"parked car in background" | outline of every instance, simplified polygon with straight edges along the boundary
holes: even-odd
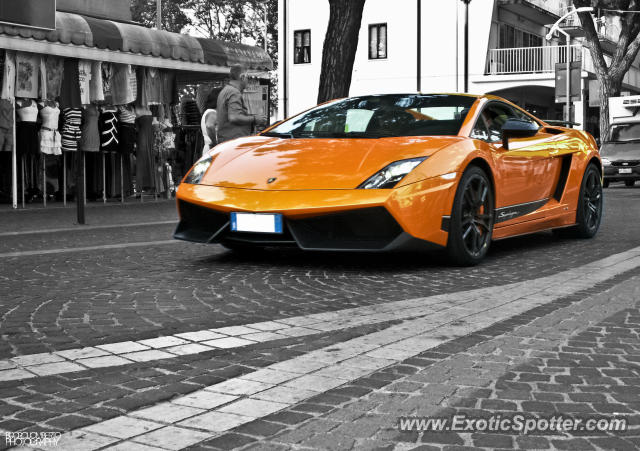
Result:
[[[604,171],[604,187],[608,187],[611,182],[624,182],[627,187],[632,187],[640,178],[640,96],[610,97],[610,126],[608,140],[603,142],[600,149]]]

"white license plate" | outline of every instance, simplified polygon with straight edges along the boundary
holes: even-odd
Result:
[[[632,168],[620,168],[619,171],[620,174],[631,174],[632,172]]]
[[[250,213],[232,212],[230,216],[231,230],[239,232],[270,233],[283,233],[283,223],[281,214],[255,213]]]

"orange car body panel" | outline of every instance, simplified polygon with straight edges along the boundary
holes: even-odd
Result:
[[[590,161],[594,159],[600,164],[597,146],[591,135],[581,131],[548,125],[537,119],[542,128],[535,137],[510,140],[508,150],[499,143],[492,144],[468,137],[485,103],[498,100],[523,110],[501,98],[487,95],[477,98],[456,136],[403,137],[372,139],[285,139],[262,136],[254,136],[223,143],[212,150],[213,162],[199,185],[180,184],[176,199],[224,212],[275,212],[292,219],[383,205],[406,233],[414,237],[443,246],[447,246],[448,234],[442,227],[443,217],[450,216],[458,183],[466,167],[475,160],[488,168],[493,181],[496,209],[548,199],[545,204],[533,212],[495,224],[493,238],[498,239],[574,224],[582,175]],[[356,189],[361,183],[391,162],[421,156],[429,156],[392,189]],[[571,159],[569,172],[561,199],[554,198],[556,186],[560,182],[563,160],[568,154]]]

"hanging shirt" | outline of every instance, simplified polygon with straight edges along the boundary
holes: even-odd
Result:
[[[133,77],[135,80],[135,71],[132,71],[131,65],[117,64],[112,65],[111,87],[112,103],[115,105],[122,105],[132,103],[135,99],[135,92],[132,88],[131,78],[133,72]],[[137,81],[136,83],[136,90],[137,88]]]
[[[90,92],[90,84],[92,75],[91,68],[92,70],[92,65],[91,61],[84,60],[80,60],[78,64],[78,77],[80,92],[81,103],[84,105],[87,105],[91,103]]]
[[[16,69],[16,52],[7,50],[5,53],[2,89],[0,93],[0,98],[9,100],[13,100],[15,97]]]
[[[104,100],[109,104],[113,104],[112,99],[111,89],[112,67],[111,63],[101,63],[102,74],[103,90]]]
[[[16,81],[15,96],[18,97],[29,98],[33,99],[38,98],[40,61],[40,56],[36,54],[18,52],[16,56]]]
[[[162,81],[159,70],[154,68],[149,68],[146,70],[147,74],[146,82],[147,80],[147,100],[150,105],[156,105],[161,104],[163,100],[162,87]]]
[[[63,80],[64,60],[56,56],[48,55],[45,59],[46,77],[46,99],[51,100],[57,100],[61,93],[62,81]]]
[[[103,81],[102,62],[92,62],[91,65],[90,95],[91,101],[101,102],[105,100],[103,86]]]

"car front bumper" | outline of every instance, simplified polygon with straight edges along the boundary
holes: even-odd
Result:
[[[632,166],[628,167],[622,166],[604,166],[604,180],[611,182],[619,181],[636,180],[640,180],[640,166]],[[620,169],[630,169],[632,173],[620,173]]]
[[[392,190],[338,190],[266,191],[198,185],[181,184],[176,195],[181,220],[174,235],[176,239],[205,243],[239,243],[266,246],[290,246],[308,250],[350,250],[381,251],[441,247],[446,245],[448,234],[442,229],[443,217],[450,214],[454,193],[455,181],[442,181],[439,177]],[[230,212],[281,213],[284,220],[283,234],[232,232],[229,223]]]

